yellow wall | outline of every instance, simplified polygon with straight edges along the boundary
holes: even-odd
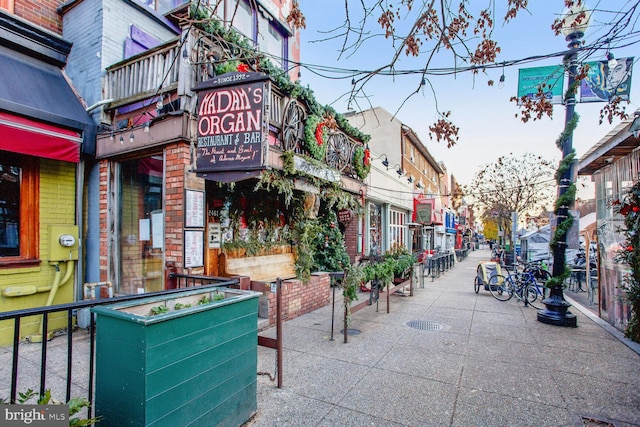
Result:
[[[31,286],[42,287],[52,284],[55,276],[55,266],[49,263],[49,225],[75,225],[76,185],[76,165],[71,163],[56,161],[47,159],[40,159],[40,175],[39,192],[40,196],[39,229],[39,258],[41,262],[38,267],[0,269],[0,292],[10,286]],[[0,294],[0,312],[37,307],[45,305],[50,292],[40,292],[32,295],[16,297],[5,297]],[[74,273],[70,279],[60,288],[56,294],[53,305],[71,302],[74,300]],[[21,338],[37,333],[40,326],[40,318],[32,317],[21,321]],[[10,343],[13,335],[13,322],[1,322],[0,327],[0,345]],[[66,313],[49,317],[49,331],[66,327]],[[67,262],[60,262],[60,270],[63,277],[67,267]]]

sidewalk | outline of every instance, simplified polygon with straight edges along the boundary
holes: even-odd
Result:
[[[417,288],[414,296],[392,296],[390,314],[386,314],[386,301],[359,311],[352,316],[348,344],[343,341],[342,300],[337,291],[333,342],[331,338],[332,305],[284,323],[283,389],[279,389],[267,376],[258,376],[258,413],[247,425],[252,427],[293,426],[587,426],[640,426],[640,355],[624,343],[586,309],[586,315],[575,306],[570,309],[577,316],[578,328],[565,328],[538,323],[535,309],[518,304],[515,300],[500,303],[484,290],[474,294],[473,281],[478,262],[489,259],[489,250],[477,250],[434,281],[425,277],[425,288]],[[276,351],[259,346],[259,371],[275,373]],[[275,337],[275,329],[271,328],[260,335]]]

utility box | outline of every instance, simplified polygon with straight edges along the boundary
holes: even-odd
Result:
[[[51,225],[49,228],[49,256],[48,261],[52,262],[59,261],[78,260],[79,253],[78,232],[78,227],[75,225]]]

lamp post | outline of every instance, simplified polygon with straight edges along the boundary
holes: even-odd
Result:
[[[584,4],[569,9],[564,17],[562,31],[568,43],[569,50],[563,59],[568,72],[568,87],[565,99],[566,112],[565,117],[565,129],[561,138],[563,159],[558,191],[558,201],[555,214],[557,223],[556,237],[556,244],[553,251],[553,263],[552,278],[558,278],[564,275],[566,258],[567,236],[568,229],[560,225],[570,214],[570,210],[575,202],[575,191],[573,184],[575,161],[575,153],[572,145],[573,129],[575,125],[575,113],[576,93],[577,56],[581,41],[588,24],[591,12],[584,10]],[[572,305],[563,298],[563,283],[555,283],[550,292],[549,297],[544,300],[545,309],[538,311],[537,318],[540,322],[558,326],[577,327],[577,320],[575,315],[567,310]]]

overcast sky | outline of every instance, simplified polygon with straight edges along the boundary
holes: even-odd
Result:
[[[380,106],[397,115],[399,120],[414,129],[436,159],[444,162],[461,184],[468,184],[479,169],[503,155],[529,152],[540,155],[548,160],[559,161],[562,155],[554,144],[564,127],[565,110],[562,105],[555,105],[553,118],[524,124],[515,116],[520,109],[509,99],[517,94],[518,69],[561,64],[562,56],[527,63],[519,66],[492,69],[475,76],[468,72],[455,75],[429,77],[436,97],[428,86],[401,106],[406,97],[418,87],[422,77],[415,75],[377,77],[366,88],[368,98],[359,98],[358,105],[352,105],[356,110]],[[332,66],[348,70],[374,69],[388,62],[391,54],[389,42],[382,37],[372,37],[355,51],[338,59],[343,38],[327,40],[332,33],[326,33],[342,25],[345,19],[344,0],[301,0],[301,8],[306,17],[307,27],[302,33],[301,59],[303,63]],[[493,35],[502,49],[496,63],[534,56],[544,56],[566,50],[567,43],[562,36],[555,36],[550,25],[563,11],[563,0],[529,1],[529,12],[521,12],[517,19],[504,27],[500,21]],[[349,73],[316,72],[303,68],[301,74],[302,84],[310,86],[319,102],[332,105],[339,112],[347,111],[347,97],[339,97],[350,90],[352,77]],[[578,103],[575,110],[582,117],[574,135],[573,145],[579,158],[620,122],[598,124],[600,110],[605,103]],[[438,119],[435,106],[436,100],[440,111],[451,111],[451,119],[460,129],[458,144],[450,148],[429,138],[428,126]],[[585,36],[586,43],[602,35],[602,22],[611,18],[604,13],[595,12]],[[640,105],[640,84],[632,85],[631,104],[625,108],[631,115]],[[634,56],[639,45],[623,48],[612,45],[610,50],[618,58]],[[450,67],[454,65],[449,52],[441,52],[433,67]],[[420,62],[403,59],[398,68],[420,69]],[[627,1],[606,0],[607,9],[620,9]],[[591,61],[606,59],[606,50],[589,57]],[[505,0],[497,0],[497,15],[502,17]],[[372,30],[379,32],[377,17],[371,20]],[[505,77],[503,85],[497,85],[503,73]],[[494,87],[488,86],[487,80],[494,80]],[[586,4],[593,8],[597,2],[593,1]]]

